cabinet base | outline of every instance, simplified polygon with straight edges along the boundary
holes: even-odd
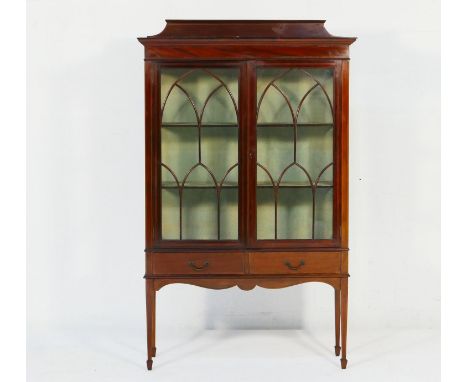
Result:
[[[213,289],[221,289],[230,288],[236,286],[243,290],[250,290],[258,286],[265,288],[277,289],[309,282],[320,282],[328,284],[335,289],[335,294],[339,293],[339,298],[335,298],[335,356],[341,356],[341,368],[346,370],[348,361],[346,357],[347,318],[348,292],[348,280],[349,274],[345,273],[338,274],[320,274],[298,275],[246,275],[242,276],[230,275],[225,276],[215,275],[192,276],[176,275],[159,275],[149,274],[145,275],[147,286],[147,292],[149,304],[147,304],[148,320],[147,318],[148,330],[148,353],[147,368],[151,371],[153,362],[152,358],[156,356],[156,349],[154,340],[155,330],[155,307],[152,303],[155,298],[155,293],[165,286],[178,283],[183,284],[188,284]],[[341,343],[339,341],[341,333]]]

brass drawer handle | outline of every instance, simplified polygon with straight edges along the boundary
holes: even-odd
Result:
[[[285,261],[284,263],[290,270],[294,270],[294,271],[298,270],[303,266],[305,265],[305,262],[302,258],[299,263],[300,264],[296,266],[290,265],[292,264],[288,261]]]
[[[197,266],[196,265],[194,261],[189,261],[188,265],[194,270],[197,271],[201,271],[205,269],[209,266],[209,262],[207,261],[205,261],[203,265],[199,267]]]

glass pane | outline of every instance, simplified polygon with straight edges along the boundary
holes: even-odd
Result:
[[[333,232],[333,69],[323,68],[258,68],[257,73],[257,236],[258,240],[273,239],[332,239]]]
[[[161,231],[162,239],[189,240],[238,240],[238,84],[239,70],[231,68],[162,68],[161,73],[161,109],[162,115],[161,138],[161,154],[162,212]]]

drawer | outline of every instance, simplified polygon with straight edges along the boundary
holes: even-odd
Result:
[[[340,273],[340,265],[341,257],[340,252],[257,252],[249,254],[250,270],[250,274],[305,274],[328,273]]]
[[[244,268],[243,253],[220,253],[216,252],[214,253],[155,253],[153,260],[153,274],[170,275],[176,274],[181,275],[220,274],[244,274]]]

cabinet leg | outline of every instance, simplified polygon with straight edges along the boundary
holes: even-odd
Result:
[[[340,296],[341,290],[337,288],[335,290],[335,355],[339,357],[341,349],[340,344]]]
[[[157,294],[155,290],[154,292],[154,298],[153,296],[154,306],[152,312],[152,333],[151,337],[152,341],[152,357],[155,357],[156,355],[156,296]]]
[[[156,295],[155,293],[153,280],[146,280],[146,303],[147,325],[147,369],[152,371],[152,367],[153,361],[152,359],[155,355],[155,299]]]
[[[347,364],[347,360],[346,356],[347,348],[347,326],[348,304],[348,278],[341,278],[341,323],[342,349],[341,368],[346,370]]]

